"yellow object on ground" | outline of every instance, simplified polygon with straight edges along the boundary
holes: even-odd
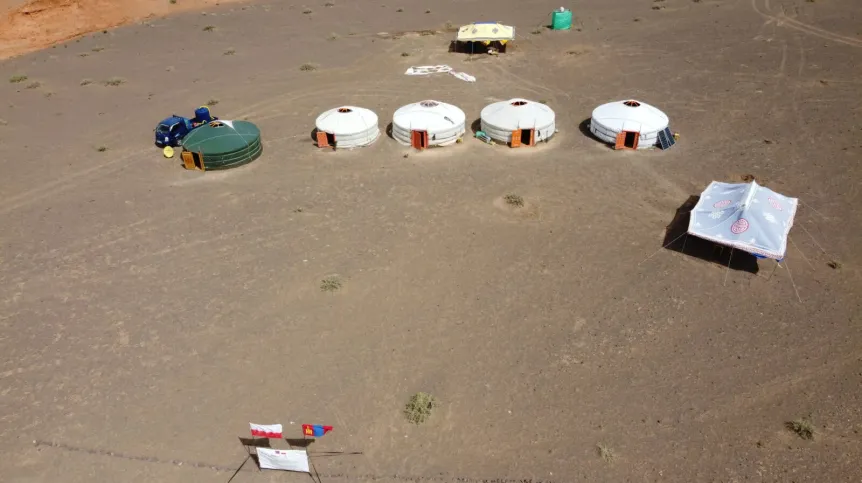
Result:
[[[465,25],[459,28],[457,37],[457,41],[464,42],[472,42],[479,41],[487,43],[491,41],[498,41],[504,44],[515,37],[515,30],[513,26],[509,26],[494,22],[488,23],[476,23]]]
[[[164,157],[168,158],[172,158],[174,155],[174,149],[170,146],[166,146],[163,150]]]

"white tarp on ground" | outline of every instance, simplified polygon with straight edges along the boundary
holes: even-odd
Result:
[[[796,198],[787,197],[759,185],[755,182],[734,184],[713,181],[701,195],[698,202],[691,212],[688,233],[717,243],[739,249],[759,256],[781,260],[785,256],[788,234],[793,224],[798,202]]]
[[[303,450],[282,450],[258,447],[257,454],[260,468],[300,472],[309,472],[309,465],[307,452]]]
[[[452,67],[445,65],[438,65],[434,66],[413,66],[407,69],[404,75],[427,75],[439,73],[446,73],[452,71]]]

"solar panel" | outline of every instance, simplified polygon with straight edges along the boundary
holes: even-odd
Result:
[[[668,149],[675,144],[675,139],[669,128],[666,128],[658,133],[658,138],[661,149],[664,150]]]

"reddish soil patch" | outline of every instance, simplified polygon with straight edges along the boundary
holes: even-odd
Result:
[[[36,0],[28,2],[17,0],[0,0],[0,11],[4,12],[0,22],[0,59],[12,57],[37,50],[93,32],[116,27],[147,18],[162,16],[231,2],[237,0],[184,0],[173,5],[167,0]]]

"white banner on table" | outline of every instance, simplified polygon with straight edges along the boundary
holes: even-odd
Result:
[[[309,472],[309,464],[307,452],[303,450],[282,450],[258,447],[257,454],[260,468],[300,472]]]

